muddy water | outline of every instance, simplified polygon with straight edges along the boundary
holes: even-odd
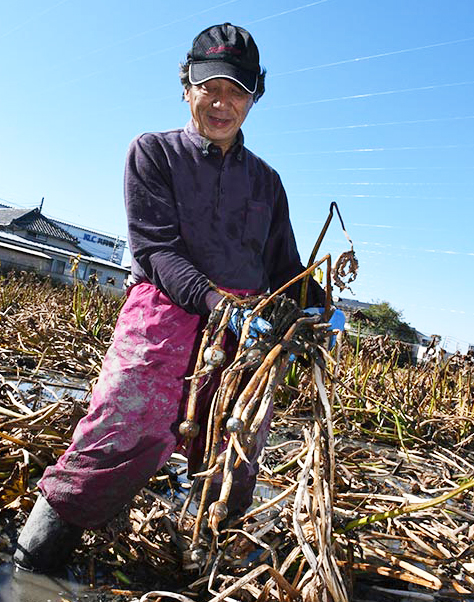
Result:
[[[103,594],[90,592],[87,587],[79,584],[70,577],[64,579],[54,578],[21,570],[10,564],[6,563],[0,566],[0,602],[105,602],[106,599]]]

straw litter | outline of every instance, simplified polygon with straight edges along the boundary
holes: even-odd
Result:
[[[273,331],[248,349],[244,344],[250,319],[246,320],[237,353],[224,370],[208,429],[206,462],[201,473],[201,499],[191,499],[196,489],[186,478],[184,463],[176,456],[152,479],[124,512],[103,529],[86,533],[72,563],[76,574],[95,591],[106,592],[110,600],[255,601],[443,600],[474,599],[474,480],[473,357],[458,356],[417,366],[400,364],[400,344],[370,337],[362,344],[339,332],[334,350],[328,351],[329,328],[324,316],[307,316],[280,291],[273,295],[246,299],[245,307],[275,324]],[[75,425],[86,410],[89,394],[112,333],[113,322],[122,302],[104,296],[98,289],[64,289],[25,274],[1,280],[0,317],[0,560],[10,562],[17,535],[38,493],[36,483],[45,468],[65,450]],[[243,518],[227,521],[225,516],[233,465],[244,461],[269,402],[276,404],[271,435],[264,450],[254,504]],[[196,365],[188,406],[187,427],[193,427],[193,394],[199,381],[220,366],[211,364],[206,348],[216,351],[235,299],[227,298],[210,317]],[[205,485],[216,471],[224,473],[220,500],[207,510]],[[217,452],[224,438],[229,442],[223,459]]]

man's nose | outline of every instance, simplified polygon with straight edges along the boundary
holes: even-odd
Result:
[[[229,96],[227,92],[225,91],[221,91],[217,92],[213,101],[213,105],[216,107],[225,107],[228,103]]]

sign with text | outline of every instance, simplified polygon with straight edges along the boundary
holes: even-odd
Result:
[[[122,260],[126,243],[125,239],[118,236],[112,236],[54,220],[56,224],[78,239],[78,245],[88,253],[96,257],[121,265]]]

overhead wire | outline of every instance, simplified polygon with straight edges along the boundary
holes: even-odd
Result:
[[[275,14],[249,21],[243,24],[246,27],[250,25],[271,19],[277,17],[283,16],[292,13],[317,5],[327,2],[329,0],[317,0],[317,1],[304,5],[276,13]]]
[[[300,107],[323,103],[347,100],[353,100],[397,94],[426,91],[461,86],[472,85],[474,81],[469,81],[438,83],[408,88],[393,89],[368,93],[313,100],[282,105],[276,105],[260,109],[263,111]],[[473,41],[474,37],[470,37],[426,45],[413,47],[387,52],[353,58],[269,75],[271,77],[285,76],[297,73],[303,73],[315,69],[319,69],[364,61],[424,50]],[[268,133],[263,133],[262,136],[275,134],[282,135],[297,133],[338,130],[348,130],[357,128],[378,127],[392,125],[433,123],[445,121],[464,120],[473,119],[473,115],[457,116],[445,118],[419,119],[383,122],[370,124],[357,124],[342,126],[308,128]],[[438,149],[468,148],[473,145],[455,144],[453,145],[434,145],[375,148],[368,148],[327,150],[276,154],[272,156],[308,156],[322,154],[382,152],[383,151],[400,151]],[[397,195],[337,194],[338,198],[366,199],[373,198],[423,200],[449,200],[454,197],[407,195]],[[340,168],[341,171],[345,170],[358,171],[383,170],[387,168]],[[335,194],[316,193],[310,196],[323,196],[334,198]],[[377,185],[376,181],[362,184],[368,186]],[[305,196],[293,192],[292,197]],[[363,185],[360,183],[351,183],[346,185]],[[436,183],[426,183],[425,185],[436,185]],[[400,183],[391,183],[396,187]],[[417,170],[416,166],[408,169]],[[312,168],[306,171],[316,171]],[[398,168],[388,168],[393,171]],[[404,183],[406,187],[410,183]]]
[[[393,151],[422,150],[441,150],[465,148],[470,148],[474,147],[474,143],[468,143],[464,144],[432,145],[411,146],[389,147],[358,148],[350,149],[317,150],[279,153],[267,153],[267,156],[279,157],[284,156],[305,156],[320,155],[335,154],[358,153],[369,153]]]
[[[416,248],[408,247],[403,245],[397,246],[390,244],[375,243],[368,241],[362,241],[360,240],[356,242],[359,245],[370,246],[374,246],[378,248],[387,248],[404,252],[425,253],[443,255],[466,256],[473,257],[474,253],[470,252],[466,252],[449,250],[438,249],[422,248]]]
[[[474,84],[474,80],[466,80],[468,81],[441,83],[442,84],[433,84],[416,87],[404,88],[381,91],[343,96],[312,100],[298,103],[294,103],[282,105],[277,105],[260,108],[261,111],[267,111],[277,109],[282,109],[299,107],[331,102],[346,100],[363,99],[372,97],[397,94],[403,93],[423,91],[460,86],[470,85]]]
[[[296,198],[299,197],[324,197],[333,198],[335,195],[338,198],[370,199],[391,199],[428,200],[453,200],[454,195],[449,197],[445,196],[435,196],[431,195],[427,196],[415,195],[397,195],[375,194],[351,194],[339,193],[336,195],[333,193],[322,193],[292,193],[292,197]],[[456,198],[460,198],[457,195]]]
[[[452,182],[427,181],[421,182],[417,181],[411,182],[382,182],[376,181],[362,182],[335,182],[319,183],[322,185],[338,185],[371,186],[375,185],[388,186],[408,186],[406,187],[415,186],[433,186],[431,185],[440,186],[452,186],[453,184],[457,184],[464,185],[463,182]]]
[[[182,22],[196,17],[226,5],[241,1],[239,0],[227,0],[227,1],[181,18],[153,28],[148,29],[103,47],[91,51],[72,60],[80,60],[84,58],[124,44],[137,38],[167,27],[178,24]],[[129,59],[123,64],[130,64],[144,60],[175,49],[187,47],[190,41],[185,41],[169,47],[160,49],[138,56]],[[250,23],[254,23],[268,20],[282,16],[320,4],[330,0],[317,0],[317,1],[263,17]],[[96,70],[87,74],[59,83],[51,88],[56,89],[62,87],[99,75],[109,72],[109,68]]]
[[[194,13],[186,14],[178,19],[173,20],[147,29],[102,47],[95,49],[78,58],[82,58],[111,49],[139,38],[162,29],[190,20],[217,9],[240,1],[242,0],[227,0],[225,1]],[[172,49],[177,48],[174,46],[169,48]],[[177,47],[184,45],[180,44]]]
[[[267,75],[269,78],[279,77],[352,63],[356,63],[408,53],[468,42],[473,41],[474,37],[453,40],[352,58],[325,64],[310,66],[295,70]],[[270,107],[272,109],[291,108],[320,103],[376,97],[385,95],[430,90],[459,86],[472,85],[473,81],[441,83],[418,87],[361,94],[336,98],[313,100],[303,103]],[[319,151],[308,153],[292,153],[300,155],[311,155],[316,154],[378,152],[395,150],[399,151],[437,149],[450,149],[471,147],[473,145],[449,145],[447,146],[410,146],[390,148],[367,148]],[[145,30],[116,43],[91,51],[79,59],[98,53],[170,25],[175,24],[198,15],[228,4],[232,4],[239,0],[230,0],[210,8],[174,21],[168,24],[163,24],[155,28]],[[397,125],[413,123],[429,123],[451,119],[472,119],[473,116],[462,117],[458,116],[451,118],[441,118],[418,120],[409,120],[376,124],[369,124],[308,129],[305,131],[319,131],[335,129],[346,129],[368,127],[379,127],[383,125]],[[247,22],[248,25],[287,15],[328,1],[328,0],[317,1]],[[336,171],[377,171],[420,170],[417,166],[403,167],[387,167],[354,167],[331,168]],[[144,60],[154,55],[184,46],[185,43],[129,59],[126,64]],[[473,167],[460,166],[450,167],[436,167],[431,165],[422,169],[473,169]],[[103,73],[105,71],[96,71],[82,78],[78,78],[65,83],[73,83],[82,79]],[[380,195],[353,195],[356,198],[368,198],[372,196],[380,198]],[[47,10],[52,9],[70,0],[63,0]],[[387,195],[381,198],[405,198],[401,196]],[[441,197],[429,197],[405,197],[408,198],[442,198]],[[316,168],[307,171],[321,171]],[[377,183],[364,183],[365,186]],[[279,135],[286,132],[279,131]],[[328,167],[323,169],[328,172]],[[437,252],[433,250],[426,252]],[[347,197],[351,195],[342,195]]]
[[[301,68],[269,75],[269,77],[277,77],[301,73],[308,71],[338,66],[351,63],[356,63],[369,60],[408,53],[451,45],[474,41],[474,36],[470,37],[440,42],[419,46],[411,47],[394,51],[390,51],[369,55],[351,58],[338,61]]]
[[[426,170],[430,171],[447,170],[449,171],[454,170],[474,170],[474,165],[466,165],[462,166],[458,165],[442,166],[431,165],[423,166],[412,166],[399,166],[395,167],[389,166],[378,167],[372,166],[342,167],[332,167],[288,168],[287,173],[300,172],[304,172],[308,171],[313,172],[322,171],[326,172],[331,171],[412,171]]]
[[[443,122],[452,121],[457,121],[474,119],[474,115],[469,115],[465,116],[441,117],[423,119],[418,119],[394,121],[369,123],[353,124],[337,126],[330,126],[311,128],[306,128],[295,130],[275,130],[259,133],[259,137],[275,135],[287,135],[316,132],[321,131],[327,131],[346,130],[388,126],[411,125]]]
[[[112,44],[95,49],[84,55],[78,58],[83,58],[92,54],[96,54],[123,44],[148,34],[167,27],[181,23],[187,20],[193,19],[204,14],[233,3],[239,2],[242,0],[227,0],[227,1],[188,15],[182,18],[167,22],[158,26],[144,30],[126,38],[124,38]],[[281,16],[301,10],[329,1],[330,0],[317,0],[317,1],[304,5],[299,6],[288,10],[266,16],[246,23],[245,26]],[[189,43],[187,40],[178,46],[181,46]],[[144,58],[149,55],[144,55]]]
[[[474,81],[468,81],[443,83],[407,88],[390,90],[324,99],[320,99],[284,105],[270,106],[261,110],[267,110],[298,107],[321,103],[366,98],[387,95],[430,90],[467,85],[472,85]],[[427,45],[414,47],[388,52],[365,56],[273,74],[273,77],[304,72],[315,69],[330,67],[411,52],[455,44],[474,40],[474,37],[470,37]],[[343,149],[288,153],[284,153],[284,155],[310,156],[316,154],[329,154],[416,150],[466,148],[473,145],[434,145],[376,148]],[[440,122],[444,120],[451,120],[472,119],[474,115],[462,117],[458,116],[447,118],[441,118],[410,120],[395,122],[384,122],[376,124],[359,124],[346,126],[324,127],[284,132],[279,131],[278,135],[316,131],[324,131],[393,125]],[[448,200],[448,197],[442,197],[407,195],[397,195],[337,194],[338,197],[359,199],[370,198],[425,200],[433,199],[440,200]],[[387,168],[340,168],[341,171],[346,170],[356,171],[371,170],[383,170]],[[334,193],[329,194],[321,193],[316,193],[311,196],[321,196],[334,197]],[[364,185],[376,185],[376,182],[371,182]],[[294,192],[292,196],[301,196]],[[314,171],[313,167],[307,171]],[[394,171],[398,168],[389,168]],[[409,169],[418,169],[414,167]]]
[[[193,19],[203,14],[230,4],[241,1],[242,0],[226,0],[226,1],[180,18],[142,31],[107,45],[89,51],[65,62],[59,63],[49,68],[46,73],[52,72],[61,66],[73,64],[72,63],[116,47],[148,34],[167,27],[181,23],[187,20]],[[110,68],[96,70],[78,77],[67,80],[63,80],[59,83],[48,88],[48,90],[53,90],[91,78],[109,72]],[[128,60],[124,64],[130,64],[142,60],[179,48],[185,47],[188,42],[184,42],[137,57]],[[70,0],[62,0],[59,5]]]
[[[33,208],[38,207],[40,203],[37,201],[38,202],[34,202],[26,203],[22,202],[21,205],[16,202],[10,200],[2,197],[0,197],[0,203],[5,203],[9,206],[16,207],[23,209]]]
[[[38,13],[31,16],[25,21],[15,26],[9,30],[1,34],[0,35],[0,40],[5,38],[14,33],[15,33],[41,17],[46,14],[50,12],[59,6],[64,4],[71,0],[60,0],[60,1]]]

